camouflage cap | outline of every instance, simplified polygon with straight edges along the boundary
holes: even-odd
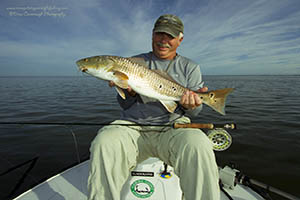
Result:
[[[162,32],[167,33],[174,37],[178,37],[181,31],[182,34],[184,30],[184,26],[182,22],[177,16],[171,14],[167,14],[159,17],[155,23],[153,30],[153,32]]]

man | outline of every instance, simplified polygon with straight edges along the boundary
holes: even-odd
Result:
[[[89,196],[89,200],[119,200],[122,188],[129,176],[130,170],[134,169],[138,163],[150,157],[157,157],[174,168],[175,172],[180,177],[180,184],[186,200],[220,200],[220,195],[218,181],[219,180],[217,167],[211,143],[205,134],[200,129],[181,129],[149,127],[130,127],[114,125],[110,125],[100,129],[90,148],[91,154],[91,164],[88,182]],[[150,69],[162,70],[167,72],[176,82],[194,91],[203,92],[207,91],[206,87],[202,88],[203,84],[199,65],[184,57],[177,54],[176,51],[183,39],[183,24],[177,16],[173,15],[163,15],[159,17],[154,26],[152,40],[152,52],[143,54],[136,56],[143,58]],[[129,87],[125,92],[126,96],[125,100],[118,96],[118,102],[123,109],[121,119],[112,123],[148,123],[152,124],[159,123],[172,123],[176,122],[189,123],[190,119],[186,115],[195,116],[202,110],[202,100],[193,92],[187,92],[181,99],[175,112],[170,114],[160,102],[137,94]],[[114,83],[110,82],[110,86],[114,86]]]

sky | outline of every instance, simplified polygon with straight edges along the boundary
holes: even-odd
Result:
[[[57,0],[1,0],[0,7],[0,76],[76,76],[80,74],[75,63],[79,59],[86,57],[98,55],[115,55],[127,57],[142,53],[151,51],[152,31],[156,19],[163,14],[174,14],[180,17],[184,24],[184,39],[178,49],[178,53],[200,64],[203,75],[281,75],[300,74],[300,0],[155,0],[87,0],[83,1]]]

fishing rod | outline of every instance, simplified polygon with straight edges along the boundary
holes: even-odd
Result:
[[[217,124],[209,123],[189,123],[185,124],[181,123],[165,124],[132,124],[112,123],[91,123],[73,122],[69,123],[57,122],[25,122],[19,121],[21,122],[0,122],[0,125],[52,125],[73,126],[104,126],[109,125],[130,126],[145,126],[166,127],[171,127],[176,129],[179,128],[190,128],[211,129],[221,128],[225,129],[236,129],[236,124],[234,123]]]
[[[145,127],[169,127],[177,129],[180,128],[189,128],[208,129],[207,135],[213,145],[213,149],[216,151],[223,151],[227,149],[231,146],[232,142],[232,138],[228,132],[224,129],[236,129],[236,124],[232,123],[219,124],[207,123],[190,123],[182,124],[184,123],[162,124],[152,124],[120,123],[84,123],[74,122],[70,123],[56,122],[23,122],[19,121],[21,122],[0,122],[0,125],[49,125],[72,126],[98,126],[115,125],[132,127],[136,126]],[[71,132],[74,139],[76,149],[77,148],[76,144],[75,135],[71,130]],[[80,160],[79,158],[78,156],[78,160]]]
[[[207,135],[209,139],[213,144],[213,149],[216,151],[223,151],[227,149],[231,146],[232,142],[232,139],[230,135],[225,129],[236,129],[236,124],[232,123],[219,124],[207,123],[189,123],[185,124],[181,123],[165,124],[139,124],[131,123],[133,124],[126,123],[128,124],[116,123],[91,123],[73,122],[69,123],[59,122],[0,122],[0,125],[30,125],[63,126],[105,126],[109,125],[128,126],[138,126],[167,127],[176,128],[174,129],[183,128],[192,128],[205,129],[209,129]],[[72,136],[73,136],[76,148],[77,148],[74,134],[71,130]],[[78,160],[80,160],[79,158],[78,156]]]
[[[292,200],[300,200],[299,198],[295,196],[288,193],[282,191],[278,189],[266,184],[250,178],[247,176],[241,173],[239,175],[238,173],[236,180],[237,182],[249,187],[255,191],[263,196],[264,196],[264,198],[272,200],[268,194],[270,192],[271,192],[287,199]],[[268,193],[264,194],[263,195],[262,191],[258,190],[258,188],[262,189],[266,192]]]

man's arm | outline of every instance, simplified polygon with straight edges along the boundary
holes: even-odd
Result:
[[[180,104],[186,109],[194,109],[202,104],[202,100],[200,98],[195,92],[191,91],[187,91],[182,97],[180,101]],[[207,87],[203,87],[196,91],[200,93],[203,92],[207,92],[208,90],[208,88]]]
[[[202,108],[202,101],[196,93],[192,91],[187,91],[182,97],[179,103],[184,109],[185,113],[189,115],[190,116],[196,116],[201,112]],[[199,92],[207,92],[208,90],[207,86],[200,89],[196,91]]]
[[[186,75],[188,77],[187,79],[188,81],[187,86],[191,91],[186,92],[182,97],[179,103],[186,114],[190,116],[196,116],[201,112],[202,108],[202,101],[196,93],[197,92],[207,92],[208,88],[207,87],[203,87],[202,74],[200,68],[201,67],[197,64],[192,62],[188,68],[186,69],[189,69]]]

